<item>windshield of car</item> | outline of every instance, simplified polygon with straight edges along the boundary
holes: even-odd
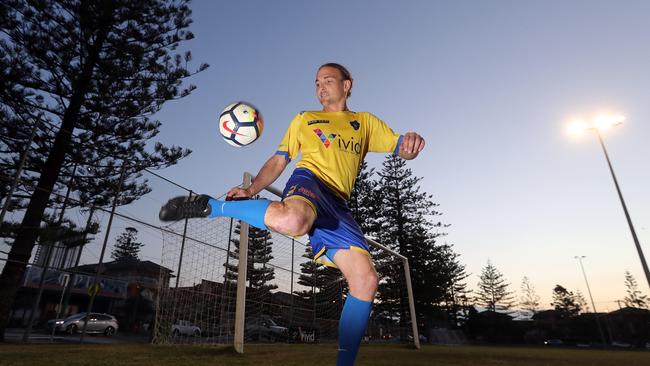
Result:
[[[84,314],[86,313],[78,313],[80,314],[75,314],[70,316],[65,319],[66,320],[72,320],[81,318],[86,315]]]

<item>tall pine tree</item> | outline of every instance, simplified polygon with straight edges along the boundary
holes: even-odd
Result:
[[[308,259],[299,265],[301,273],[297,282],[305,288],[302,290],[296,290],[293,292],[301,298],[300,308],[313,310],[313,318],[320,318],[331,319],[336,317],[342,308],[343,302],[343,294],[347,292],[347,285],[342,279],[340,271],[315,262],[313,259],[313,254],[310,246],[308,244],[302,257]]]
[[[273,258],[272,251],[273,249],[271,232],[267,230],[263,230],[249,225],[249,233],[247,267],[247,277],[248,287],[254,291],[256,295],[261,296],[269,295],[271,290],[275,289],[279,286],[271,283],[275,277],[274,267],[267,265]],[[230,261],[226,267],[226,280],[234,282],[238,281],[238,264]],[[229,253],[230,258],[239,261],[239,255],[240,239],[234,238],[230,240],[234,245],[235,249]],[[234,231],[236,235],[241,235],[241,223],[238,223]]]
[[[534,315],[539,308],[540,302],[539,304],[540,298],[537,294],[534,286],[530,281],[528,277],[524,276],[521,283],[520,288],[521,292],[520,303],[521,309],[530,313],[530,315]]]
[[[375,237],[378,230],[377,224],[379,204],[376,188],[377,183],[373,178],[375,172],[375,168],[368,168],[367,162],[362,161],[361,167],[352,190],[348,205],[355,220],[360,226],[365,235]]]
[[[514,304],[512,291],[507,290],[510,284],[503,278],[502,274],[489,260],[487,264],[482,270],[476,293],[476,300],[478,304],[485,307],[489,311],[499,311],[509,310]]]
[[[453,291],[450,287],[456,280],[456,289],[461,289],[464,277],[464,269],[449,245],[437,245],[436,240],[445,234],[441,230],[447,227],[435,218],[442,214],[436,210],[438,205],[432,201],[432,196],[420,191],[419,183],[421,178],[415,177],[410,169],[406,167],[406,161],[396,156],[388,155],[383,163],[375,189],[376,207],[377,236],[378,241],[408,258],[415,302],[416,314],[419,321],[430,324],[435,321],[446,321],[447,313],[446,305],[452,303],[451,298]],[[378,310],[399,314],[401,323],[405,324],[408,306],[405,302],[406,296],[402,271],[396,271],[385,252],[374,257],[381,280],[377,296],[379,301]],[[401,294],[397,299],[403,299],[395,303],[395,294]]]
[[[137,197],[147,190],[146,181],[138,180],[138,172],[145,168],[167,166],[188,154],[187,150],[158,144],[146,150],[146,142],[158,133],[160,122],[149,119],[167,101],[188,95],[194,87],[182,88],[182,80],[192,74],[187,68],[191,54],[173,54],[180,43],[194,37],[188,30],[191,11],[186,0],[147,0],[139,1],[117,0],[57,0],[47,1],[7,0],[0,3],[0,81],[0,109],[3,115],[0,124],[20,123],[25,131],[38,124],[39,131],[32,150],[43,158],[21,177],[32,193],[26,197],[21,225],[12,244],[7,263],[0,276],[0,336],[2,340],[9,312],[38,234],[37,230],[49,204],[51,195],[64,180],[60,179],[61,173],[71,177],[75,163],[90,187],[97,186],[97,192],[113,191],[123,162],[128,162],[127,176],[134,179],[125,184],[126,192],[131,184],[135,194],[124,194],[122,201]],[[21,142],[27,144],[22,135],[13,140],[4,139],[9,152],[1,162],[15,170],[17,158],[23,150],[9,147]]]
[[[625,276],[625,283],[627,295],[624,299],[625,305],[629,307],[640,308],[648,308],[648,303],[649,301],[647,296],[642,294],[642,292],[638,289],[638,285],[635,279],[630,272],[626,269]]]
[[[138,241],[137,240],[138,229],[132,227],[127,227],[123,233],[116,239],[116,243],[110,257],[117,261],[135,260],[135,261],[139,260],[139,255],[140,249],[145,245]]]

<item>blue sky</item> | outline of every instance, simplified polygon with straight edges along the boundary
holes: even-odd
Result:
[[[293,115],[304,109],[320,109],[312,87],[317,66],[334,60],[348,66],[355,80],[350,109],[373,112],[399,132],[417,131],[427,139],[427,148],[408,166],[422,179],[421,189],[433,195],[449,227],[446,242],[453,244],[471,276],[467,283],[474,288],[482,267],[490,259],[518,291],[522,276],[528,276],[542,297],[542,307],[549,307],[552,288],[558,283],[588,295],[574,255],[587,255],[584,263],[598,310],[617,309],[614,300],[624,298],[624,271],[629,268],[645,293],[649,292],[623,213],[595,135],[573,138],[565,132],[570,119],[606,112],[626,115],[625,124],[603,134],[643,248],[650,256],[650,165],[650,110],[647,103],[650,27],[650,1],[477,1],[196,1],[192,4],[195,39],[185,45],[193,54],[196,66],[205,61],[212,67],[190,79],[199,88],[189,97],[167,104],[156,117],[164,123],[158,140],[191,148],[194,154],[161,174],[197,191],[220,195],[241,181],[242,171],[256,172],[275,149]],[[235,100],[247,100],[259,107],[266,121],[262,139],[247,148],[234,148],[219,139],[217,117],[223,107]],[[142,203],[152,208],[162,202],[168,194],[157,190]],[[158,220],[136,208],[123,208],[122,212],[136,214],[153,223]],[[160,258],[160,247],[149,245],[145,254],[151,259]],[[368,156],[371,166],[380,166],[383,155]],[[288,175],[284,174],[274,185],[282,188]]]

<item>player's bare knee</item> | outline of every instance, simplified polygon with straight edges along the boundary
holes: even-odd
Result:
[[[374,271],[372,271],[368,274],[367,279],[367,287],[369,291],[370,292],[374,295],[376,292],[378,288],[379,280],[377,273]]]
[[[352,294],[361,297],[373,297],[377,290],[379,280],[377,275],[375,271],[370,271],[362,274],[356,275],[349,280],[349,284]]]

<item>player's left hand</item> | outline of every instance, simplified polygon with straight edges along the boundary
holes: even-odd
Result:
[[[414,132],[407,132],[404,136],[401,144],[399,152],[399,156],[405,159],[409,160],[415,158],[423,149],[425,145],[425,141],[423,137],[418,134]]]

